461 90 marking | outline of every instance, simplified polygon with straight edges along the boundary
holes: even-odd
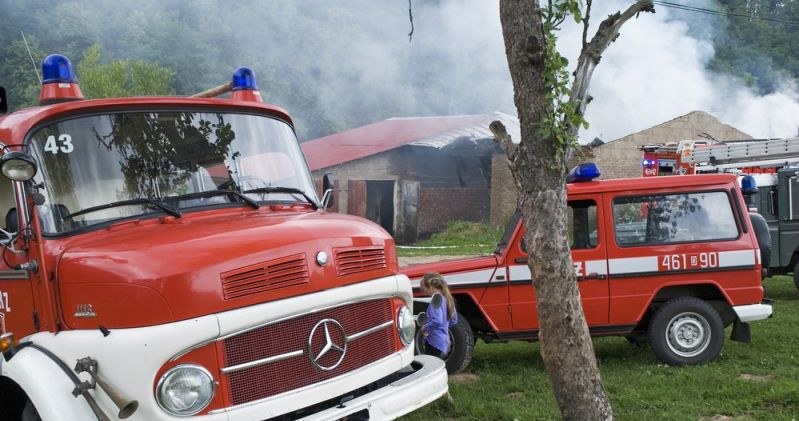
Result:
[[[701,253],[679,254],[664,255],[660,258],[659,267],[660,271],[671,271],[716,268],[719,267],[719,257],[718,252],[703,252]]]

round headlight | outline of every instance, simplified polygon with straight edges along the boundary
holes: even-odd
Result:
[[[403,306],[398,312],[397,321],[397,328],[401,340],[404,345],[409,345],[413,341],[415,334],[415,321],[411,310],[407,306]]]
[[[191,416],[203,410],[210,402],[214,393],[214,382],[210,372],[201,366],[193,365],[179,365],[169,370],[162,376],[157,385],[156,394],[157,401],[163,410],[175,416]]]
[[[5,154],[0,158],[0,169],[6,178],[16,181],[26,181],[31,179],[37,173],[37,167],[34,158],[29,154],[17,151],[13,151]]]

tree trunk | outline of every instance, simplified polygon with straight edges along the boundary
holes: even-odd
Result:
[[[558,158],[557,147],[553,139],[537,137],[535,128],[552,106],[545,98],[550,87],[546,86],[543,75],[545,40],[538,1],[524,0],[500,0],[500,13],[509,67],[513,82],[515,104],[518,110],[521,130],[521,142],[516,148],[506,147],[510,165],[519,193],[518,203],[526,225],[525,243],[529,252],[529,265],[537,297],[536,305],[539,319],[539,335],[542,357],[562,415],[565,420],[613,420],[612,410],[599,373],[591,340],[583,313],[575,274],[568,245],[566,215],[565,162]]]

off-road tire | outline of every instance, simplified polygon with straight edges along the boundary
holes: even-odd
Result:
[[[724,339],[724,328],[721,317],[715,309],[707,302],[695,297],[680,297],[668,301],[656,311],[648,327],[648,333],[650,345],[658,358],[669,365],[691,365],[707,363],[719,355]]]
[[[475,342],[473,332],[467,320],[462,315],[458,314],[458,322],[450,328],[451,351],[444,358],[448,374],[455,374],[465,369],[471,360],[473,354]]]
[[[770,266],[770,263],[772,247],[772,242],[767,222],[763,216],[757,213],[749,213],[750,220],[754,230],[760,252],[762,268],[767,270]]]
[[[794,269],[794,282],[797,289],[799,290],[799,262],[798,260]]]

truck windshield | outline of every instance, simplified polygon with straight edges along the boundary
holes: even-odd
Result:
[[[256,206],[260,203],[305,203],[315,208],[318,200],[293,130],[287,123],[264,116],[221,112],[149,111],[145,112],[125,112],[87,116],[63,120],[37,129],[28,139],[30,150],[41,166],[34,182],[44,187],[45,204],[38,207],[44,234],[55,234],[120,219],[165,213],[180,217],[184,211],[209,206]]]

